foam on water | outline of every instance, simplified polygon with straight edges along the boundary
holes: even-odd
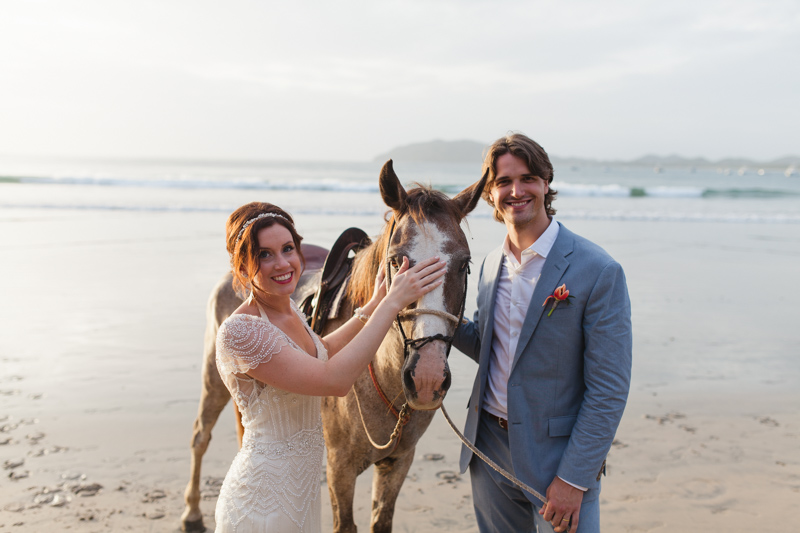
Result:
[[[561,220],[645,221],[693,222],[758,223],[800,224],[800,214],[790,213],[742,213],[738,212],[696,213],[661,211],[619,210],[606,211],[578,210],[561,210],[556,217]],[[189,205],[135,205],[113,204],[102,205],[94,204],[55,204],[51,203],[31,204],[0,204],[0,209],[35,209],[58,210],[101,211],[164,212],[183,213],[214,212],[231,213],[238,205],[199,206]],[[290,211],[295,215],[358,216],[372,217],[384,215],[385,208],[368,208],[349,206],[316,206],[312,208],[295,208]],[[470,218],[489,219],[493,217],[490,212],[477,211],[470,214]]]
[[[364,192],[371,193],[379,192],[377,181],[371,183],[360,180],[320,179],[298,179],[290,180],[266,179],[258,177],[247,177],[227,179],[193,179],[189,178],[139,179],[87,176],[60,176],[46,177],[32,176],[28,177],[0,177],[0,183],[17,183],[21,184],[102,187],[124,187],[166,189],[222,189],[239,190],[324,191],[334,193]],[[609,197],[622,198],[626,197],[679,198],[767,198],[798,197],[800,193],[794,191],[760,188],[732,188],[724,189],[678,186],[631,187],[615,183],[605,184],[586,184],[566,182],[557,182],[556,187],[561,197]],[[432,183],[433,187],[451,194],[459,192],[465,185],[442,184]]]
[[[161,180],[81,176],[66,176],[62,177],[36,177],[0,178],[0,182],[4,181],[36,185],[92,186],[113,187],[127,187],[165,189],[244,189],[267,190],[306,190],[340,192],[378,192],[378,185],[355,181],[341,181],[329,179],[317,180],[269,181],[262,178],[242,178],[222,180],[202,179],[159,179]]]

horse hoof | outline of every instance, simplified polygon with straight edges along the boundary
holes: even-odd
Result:
[[[181,530],[188,533],[202,533],[206,531],[206,527],[204,526],[202,518],[195,521],[186,521],[182,523]]]

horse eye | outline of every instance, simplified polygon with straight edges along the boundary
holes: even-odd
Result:
[[[397,269],[400,267],[396,258],[391,258],[390,261],[390,266],[393,268]]]
[[[464,272],[469,266],[470,260],[468,259],[463,262],[459,269],[459,272]]]

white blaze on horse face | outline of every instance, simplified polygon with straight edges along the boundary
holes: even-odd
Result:
[[[416,396],[411,405],[416,409],[435,409],[439,407],[443,398],[442,389],[447,367],[447,346],[443,340],[435,340],[426,344],[417,350],[418,357],[414,358],[413,375]],[[451,270],[455,265],[450,264],[451,254],[446,253],[451,239],[433,223],[424,223],[416,232],[408,248],[408,255],[417,262],[436,256],[448,264],[446,269]],[[443,317],[426,313],[421,313],[414,316],[413,321],[409,320],[414,326],[405,331],[408,338],[418,339],[439,334],[449,336],[455,325]],[[445,307],[445,283],[442,283],[417,301],[417,309],[448,311]]]
[[[440,260],[448,263],[447,269],[454,268],[450,263],[451,255],[445,252],[451,240],[449,236],[443,232],[433,223],[424,223],[418,230],[412,241],[408,254],[417,262],[427,259],[434,256],[439,256]],[[422,376],[431,376],[432,379],[441,381],[446,363],[446,345],[444,341],[438,340],[427,344],[419,350],[421,356],[416,369],[416,375],[420,378],[428,380]],[[442,317],[431,314],[420,314],[414,317],[412,332],[406,334],[411,338],[422,338],[438,334],[449,335],[454,325],[448,320]],[[422,297],[417,303],[417,308],[449,312],[445,307],[444,282]],[[418,393],[420,386],[418,382]]]
[[[449,236],[444,233],[433,223],[424,223],[418,230],[412,241],[409,251],[409,256],[414,259],[415,263],[422,261],[434,256],[438,256],[440,260],[448,263],[447,268],[452,268],[449,262],[452,255],[445,253],[446,247],[450,240]],[[446,319],[432,314],[423,314],[416,317],[413,338],[429,336],[438,333],[446,333],[450,325]],[[417,303],[418,308],[445,311],[444,282],[437,287],[423,296]]]

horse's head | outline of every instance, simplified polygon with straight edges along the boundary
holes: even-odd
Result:
[[[406,191],[397,177],[390,159],[383,167],[380,177],[380,188],[383,200],[393,211],[382,244],[381,254],[390,282],[405,255],[412,264],[436,255],[448,263],[444,283],[398,314],[400,334],[405,344],[402,380],[406,398],[411,408],[423,410],[435,409],[439,407],[451,383],[450,371],[447,360],[454,333],[463,315],[470,256],[468,242],[460,226],[462,219],[475,208],[485,184],[487,175],[451,199],[441,192],[421,186]]]

